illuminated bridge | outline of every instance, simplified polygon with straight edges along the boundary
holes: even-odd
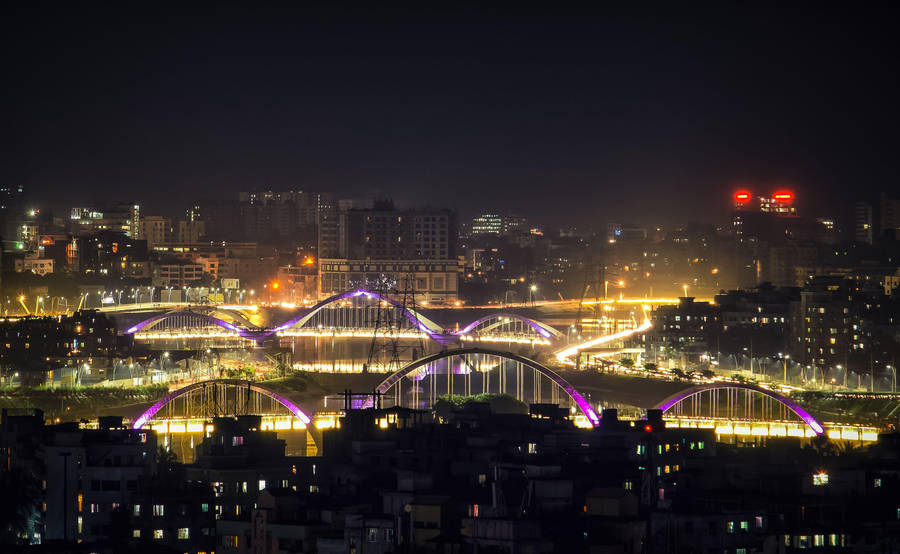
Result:
[[[733,382],[717,382],[689,388],[666,398],[656,408],[662,410],[667,427],[705,428],[713,430],[718,436],[733,436],[737,438],[770,437],[790,437],[803,438],[826,437],[833,439],[869,442],[877,440],[878,432],[877,428],[852,424],[830,423],[821,422],[791,399],[774,391],[753,385]]]
[[[426,316],[416,307],[406,307],[391,297],[361,289],[330,297],[283,323],[273,327],[259,327],[254,325],[240,311],[218,307],[199,307],[181,308],[153,316],[130,327],[124,333],[133,335],[136,340],[155,341],[195,339],[230,340],[235,344],[248,343],[261,343],[270,338],[285,337],[301,337],[370,338],[377,333],[382,337],[390,337],[432,340],[444,345],[463,343],[493,343],[549,345],[563,338],[560,332],[548,325],[515,313],[497,312],[481,317],[459,329],[446,329]]]
[[[600,419],[588,400],[560,375],[535,361],[512,353],[477,347],[443,351],[417,360],[385,378],[376,388],[376,394],[355,401],[356,408],[371,407],[377,397],[382,407],[397,406],[423,410],[433,409],[440,401],[452,402],[453,398],[481,395],[507,395],[527,404],[549,403],[567,407],[577,426],[586,427],[599,426]],[[820,437],[865,443],[877,440],[878,431],[875,427],[821,422],[790,399],[774,391],[741,383],[720,382],[691,387],[664,400],[657,407],[663,414],[667,427],[710,429],[722,440],[752,440],[769,437],[815,438]],[[192,384],[171,393],[153,405],[132,422],[133,429],[150,428],[164,435],[167,446],[171,435],[208,433],[211,418],[219,416],[260,415],[262,430],[289,431],[306,431],[307,452],[314,452],[322,429],[337,426],[340,413],[328,412],[308,413],[288,399],[265,388],[264,384],[232,379],[217,379]]]
[[[385,378],[376,390],[383,404],[430,410],[441,397],[468,396],[481,394],[508,395],[524,403],[554,403],[570,407],[582,424],[588,426],[599,424],[599,418],[586,399],[560,375],[533,360],[512,353],[476,347],[443,351],[417,360]],[[216,379],[192,384],[171,393],[154,404],[133,421],[132,427],[136,429],[148,426],[163,433],[203,432],[207,421],[214,417],[250,414],[264,416],[263,429],[305,429],[314,419],[291,401],[253,382],[233,379]],[[370,396],[367,401],[362,401],[357,407],[371,406],[373,401]]]
[[[378,386],[376,392],[384,397],[385,404],[416,409],[431,409],[440,398],[451,399],[455,396],[498,395],[508,395],[525,404],[550,403],[564,406],[577,415],[576,421],[585,426],[599,425],[599,417],[586,399],[558,373],[531,359],[513,353],[478,347],[467,347],[458,349],[447,350],[421,358],[385,378]]]

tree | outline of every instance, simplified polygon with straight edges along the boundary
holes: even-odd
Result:
[[[644,370],[648,372],[652,372],[657,370],[657,364],[650,362],[646,363],[644,363],[643,366]]]
[[[0,471],[0,488],[3,492],[3,500],[0,504],[0,544],[16,544],[23,542],[20,537],[28,531],[32,519],[37,512],[41,493],[38,478],[30,471],[24,468],[14,467],[8,470]]]
[[[618,362],[620,366],[631,369],[630,368],[634,367],[635,363],[633,359],[629,358],[624,358]]]

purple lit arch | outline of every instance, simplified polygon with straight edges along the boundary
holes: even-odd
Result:
[[[318,303],[304,313],[274,328],[271,332],[276,333],[295,326],[302,326],[321,310],[330,304],[350,298],[364,297],[388,304],[401,311],[408,320],[417,326],[419,330],[425,333],[434,340],[440,340],[446,334],[441,326],[415,311],[405,307],[400,303],[388,296],[362,289],[358,289],[330,297]]]
[[[560,332],[552,327],[527,317],[511,313],[499,313],[483,316],[455,332],[445,329],[439,324],[426,317],[417,311],[404,306],[393,298],[363,289],[357,289],[329,297],[293,318],[273,328],[260,328],[253,326],[251,322],[239,314],[222,312],[235,319],[233,323],[207,313],[184,310],[173,311],[151,317],[129,328],[124,334],[133,334],[153,326],[169,317],[182,316],[192,316],[206,319],[210,323],[236,333],[241,337],[261,342],[281,331],[294,327],[301,327],[319,312],[331,304],[350,298],[364,297],[379,302],[384,302],[397,309],[412,323],[429,338],[445,345],[458,340],[460,336],[468,334],[479,325],[497,319],[497,323],[488,326],[487,330],[500,325],[503,318],[521,321],[533,329],[537,334],[546,339],[562,337]]]
[[[748,390],[768,397],[778,402],[790,410],[799,417],[818,435],[824,435],[825,431],[823,425],[809,413],[789,398],[770,390],[747,384],[724,382],[697,386],[675,394],[662,401],[657,408],[665,412],[681,401],[695,394],[711,390],[728,389],[739,389]]]
[[[149,327],[151,328],[158,323],[170,317],[185,316],[195,317],[206,320],[211,323],[230,331],[237,333],[242,337],[247,338],[256,338],[258,330],[244,328],[209,314],[201,313],[185,310],[178,310],[157,315],[142,321],[125,331],[125,334],[133,334],[141,331]]]
[[[134,429],[141,429],[160,409],[173,400],[192,391],[208,386],[219,384],[229,384],[243,387],[273,399],[286,408],[306,425],[310,424],[311,418],[295,404],[289,400],[273,392],[258,386],[248,381],[233,379],[215,379],[194,383],[171,393],[154,404],[134,421],[132,427]]]
[[[561,336],[560,332],[549,326],[527,317],[511,313],[497,313],[484,316],[472,322],[460,330],[455,332],[454,335],[465,335],[469,333],[479,325],[495,319],[501,319],[496,323],[491,325],[485,330],[504,324],[503,318],[520,321],[526,324],[541,336],[547,339]]]
[[[380,383],[376,389],[377,393],[384,394],[404,377],[423,366],[448,357],[475,354],[479,354],[495,356],[521,363],[543,375],[562,388],[572,399],[593,425],[597,426],[600,421],[599,417],[580,393],[562,377],[552,370],[533,360],[513,353],[477,347],[469,347],[442,351],[419,359],[402,368],[389,376]]]

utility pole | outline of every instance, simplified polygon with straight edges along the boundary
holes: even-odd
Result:
[[[871,377],[870,384],[871,392],[875,393],[874,388],[874,372],[873,355],[870,349],[870,373]]]

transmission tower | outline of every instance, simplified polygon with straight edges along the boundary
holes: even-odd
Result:
[[[411,358],[415,359],[424,353],[424,342],[417,316],[415,297],[415,276],[411,273],[402,278],[399,288],[395,281],[382,275],[373,289],[383,298],[392,297],[397,299],[399,307],[380,300],[377,307],[375,326],[367,362],[364,367],[364,371],[381,361],[385,371],[392,373],[403,367],[402,357],[405,352],[411,350]],[[418,338],[413,342],[401,342],[401,332],[411,328]],[[411,316],[411,321],[407,316]]]

